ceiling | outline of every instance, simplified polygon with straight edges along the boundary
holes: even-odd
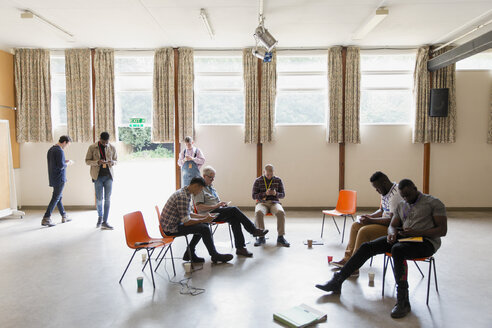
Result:
[[[168,46],[185,46],[208,49],[219,48],[239,48],[254,46],[253,34],[258,22],[259,0],[25,0],[0,0],[0,48],[6,50],[17,47],[56,48],[91,47],[109,47],[119,49],[149,49]],[[421,45],[447,42],[492,19],[492,0],[278,0],[264,0],[265,25],[278,41],[278,48],[324,48],[335,45],[355,45],[363,47],[413,47]],[[389,16],[362,40],[352,40],[351,35],[369,19],[379,6],[386,6],[389,10]],[[37,19],[21,19],[20,14],[23,9],[31,10],[74,35],[71,41],[64,35]],[[199,16],[200,8],[206,8],[215,36],[211,40],[204,25]],[[492,30],[492,23],[478,32],[470,35],[468,39]]]

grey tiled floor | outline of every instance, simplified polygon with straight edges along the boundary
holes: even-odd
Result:
[[[153,290],[148,270],[144,275],[144,291],[137,294],[136,277],[141,275],[141,258],[139,253],[120,286],[118,281],[131,254],[125,243],[121,213],[113,210],[111,222],[115,227],[115,231],[102,231],[95,229],[95,211],[70,211],[73,222],[49,228],[40,228],[41,211],[29,211],[24,219],[0,219],[0,327],[281,327],[271,319],[273,312],[305,303],[327,313],[329,319],[318,327],[491,327],[492,288],[489,275],[492,270],[492,262],[488,255],[491,251],[492,213],[480,212],[449,212],[449,232],[436,256],[440,295],[436,294],[432,283],[429,307],[425,306],[426,279],[422,279],[414,266],[410,266],[409,277],[412,312],[408,317],[398,320],[391,319],[389,313],[395,302],[394,279],[388,274],[385,298],[381,297],[382,256],[375,257],[373,266],[376,276],[375,287],[368,286],[369,263],[362,267],[360,277],[348,280],[344,285],[341,296],[327,295],[314,288],[314,284],[325,281],[332,276],[332,268],[327,265],[326,255],[333,255],[337,260],[342,256],[344,248],[332,222],[328,221],[325,227],[324,245],[307,249],[302,240],[319,238],[321,220],[318,212],[306,211],[287,212],[287,236],[292,248],[279,248],[274,245],[276,221],[273,217],[267,217],[267,227],[271,230],[266,247],[256,248],[250,243],[247,248],[255,253],[253,258],[235,258],[230,264],[212,265],[202,243],[197,253],[207,258],[203,269],[194,273],[190,284],[207,290],[199,296],[180,295],[180,286],[169,282],[166,272],[173,273],[170,261],[155,274],[157,289]],[[231,252],[226,226],[220,227],[215,237],[220,252]],[[158,237],[156,216],[153,207],[143,211],[150,234]],[[175,257],[181,257],[184,250],[184,240],[178,237],[173,248]],[[178,281],[184,276],[181,259],[176,259]]]

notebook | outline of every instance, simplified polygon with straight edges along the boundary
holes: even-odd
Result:
[[[327,315],[305,304],[301,304],[292,308],[279,312],[273,314],[273,318],[277,321],[286,325],[289,327],[298,328],[306,327],[313,324],[327,320]]]
[[[423,242],[423,237],[409,237],[407,238],[403,238],[397,240],[400,242]]]

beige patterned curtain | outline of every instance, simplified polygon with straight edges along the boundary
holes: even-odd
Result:
[[[276,84],[277,79],[276,72],[276,51],[273,51],[271,62],[267,63],[261,62],[261,105],[258,100],[258,59],[252,53],[252,48],[243,49],[243,74],[245,93],[245,143],[258,143],[258,133],[260,133],[259,143],[272,142],[275,128],[275,114]],[[260,119],[260,125],[258,126],[258,107],[261,113]]]
[[[490,96],[490,102],[489,119],[489,124],[488,135],[487,142],[492,144],[492,87],[491,85]]]
[[[107,131],[110,135],[110,140],[115,141],[115,121],[114,116],[115,112],[114,99],[114,49],[98,49],[95,50],[94,62],[95,74],[95,128],[96,138],[97,140],[101,132]]]
[[[251,47],[243,50],[243,75],[245,94],[245,129],[244,142],[256,144],[258,141],[258,109],[259,105],[258,98],[258,62],[257,57],[253,56]]]
[[[174,52],[172,48],[162,48],[155,51],[154,58],[153,89],[153,107],[152,130],[152,142],[161,143],[170,142],[174,142],[174,97],[175,93],[174,86]]]
[[[345,142],[357,144],[360,143],[360,82],[361,78],[360,65],[360,49],[355,47],[348,47],[346,57],[346,72],[345,95]]]
[[[40,49],[15,49],[15,82],[17,109],[16,114],[17,124],[16,129],[18,142],[52,142],[51,101],[50,74],[50,54],[48,50]]]
[[[432,73],[427,71],[427,64],[429,60],[429,46],[419,48],[417,55],[416,65],[414,75],[414,92],[416,111],[415,125],[413,139],[413,143],[454,143],[456,138],[456,91],[455,64],[449,65]],[[449,96],[448,117],[429,117],[429,110],[430,90],[429,81],[431,73],[432,75],[432,88],[449,88]],[[447,47],[435,53],[434,57],[448,51],[452,47]]]
[[[90,49],[66,49],[65,54],[66,86],[67,125],[68,134],[74,142],[88,142],[92,141],[91,115],[91,80],[90,73],[91,69],[90,62]]]
[[[275,110],[276,88],[276,83],[277,79],[276,72],[276,52],[274,49],[271,62],[262,62],[261,85],[260,123],[260,143],[271,142],[273,139],[275,124]]]
[[[178,68],[178,74],[179,78],[178,83],[178,114],[180,134],[180,140],[182,141],[187,136],[194,136],[194,66],[193,49],[189,48],[179,48],[178,51],[179,55]]]
[[[327,141],[330,143],[339,143],[343,142],[343,133],[342,129],[343,119],[343,94],[342,90],[343,85],[342,74],[342,47],[333,47],[328,50],[328,88],[329,108],[329,112],[327,126],[328,126],[327,135]]]

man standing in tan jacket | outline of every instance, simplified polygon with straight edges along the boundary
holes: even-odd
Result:
[[[99,141],[89,147],[85,160],[86,164],[90,166],[90,174],[95,186],[97,213],[98,211],[98,218],[96,228],[100,228],[103,230],[113,230],[113,227],[108,224],[108,220],[110,205],[110,198],[112,190],[112,184],[114,176],[113,167],[117,161],[117,155],[115,147],[109,143],[109,133],[105,132],[102,132]],[[104,208],[103,205],[103,196],[104,198]]]

